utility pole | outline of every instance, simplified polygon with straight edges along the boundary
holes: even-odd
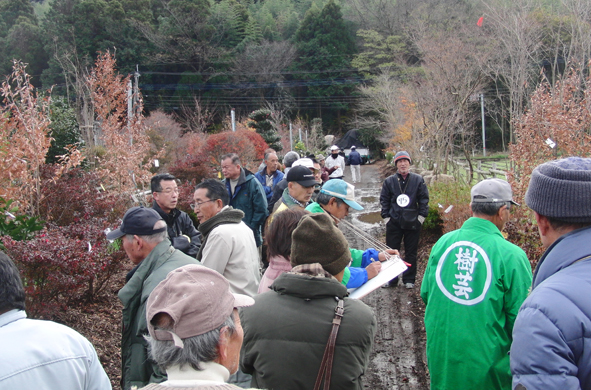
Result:
[[[481,111],[482,131],[483,151],[483,156],[486,157],[486,150],[485,131],[485,122],[484,103],[484,96],[481,92],[480,96],[481,106]]]
[[[133,73],[135,85],[132,85],[131,77],[128,83],[127,93],[128,103],[128,112],[127,123],[130,141],[130,146],[133,145],[133,136],[131,128],[132,117],[133,119],[137,113],[138,108],[139,96],[139,79],[140,75],[139,70],[139,65],[136,64],[136,71]]]
[[[133,137],[131,129],[131,120],[133,113],[133,90],[132,83],[131,79],[129,79],[127,91],[128,105],[128,111],[127,124],[129,135],[130,141],[130,145],[132,145],[133,141]]]
[[[139,70],[139,65],[136,64],[136,70],[134,73],[134,81],[135,81],[133,98],[134,110],[134,115],[138,115],[139,114],[138,109],[139,111],[139,79],[140,75]]]
[[[233,107],[231,110],[231,119],[232,131],[234,132],[236,131],[235,120],[235,110]]]

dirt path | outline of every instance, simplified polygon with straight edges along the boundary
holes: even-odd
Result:
[[[365,387],[372,389],[396,389],[407,390],[430,389],[425,354],[424,306],[420,297],[420,283],[431,246],[422,239],[419,247],[417,281],[415,289],[408,290],[402,286],[391,288],[381,288],[373,292],[362,300],[373,308],[378,320],[378,328],[369,367],[365,379]],[[385,225],[380,215],[379,196],[382,184],[378,164],[362,165],[361,170],[362,181],[356,184],[356,200],[366,209],[358,212],[352,211],[348,219],[352,223],[384,241]],[[353,248],[364,249],[368,247],[363,241],[349,230],[343,227],[342,229]],[[347,167],[345,180],[351,182],[349,166]]]

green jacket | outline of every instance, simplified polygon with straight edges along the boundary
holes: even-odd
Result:
[[[235,209],[243,210],[244,214],[243,222],[253,231],[257,247],[261,245],[261,227],[269,214],[267,208],[267,199],[262,185],[251,172],[241,167],[241,173],[233,195],[231,192],[231,185],[230,180],[226,179],[223,180],[230,198],[230,205]]]
[[[267,227],[273,222],[274,216],[288,209],[293,208],[301,208],[302,206],[295,202],[293,200],[289,194],[289,188],[285,188],[280,199],[276,202],[274,206],[273,211],[270,215],[267,221]]]
[[[172,247],[169,239],[163,239],[141,263],[131,278],[119,292],[118,296],[123,305],[121,353],[122,365],[122,372],[121,385],[123,390],[127,390],[134,385],[140,388],[152,382],[158,383],[166,380],[166,375],[160,371],[154,362],[148,360],[147,343],[143,336],[147,335],[146,304],[149,294],[172,270],[188,264],[200,264],[197,260]]]
[[[351,272],[350,267],[354,267],[358,268],[362,267],[362,260],[364,252],[363,250],[353,249],[354,248],[349,248],[350,253],[352,258],[350,266],[345,269],[345,272],[341,283],[346,286],[351,278]],[[306,210],[312,213],[324,213],[325,211],[318,202],[313,202],[306,207]],[[367,274],[366,277],[367,280]]]
[[[334,278],[318,277],[297,273],[283,273],[273,282],[272,290],[255,297],[255,305],[243,308],[240,315],[244,331],[244,339],[241,357],[241,369],[245,372],[253,375],[251,387],[264,389],[301,390],[313,388],[331,329],[337,302],[335,297],[344,298],[344,313],[336,341],[332,371],[331,388],[343,390],[354,389],[363,390],[362,376],[368,365],[376,328],[376,320],[371,309],[361,301],[347,298],[347,289]]]
[[[512,340],[512,330],[519,308],[527,296],[532,280],[531,267],[524,251],[515,245],[505,240],[496,226],[488,220],[472,217],[466,221],[460,229],[446,234],[433,247],[422,283],[421,296],[426,305],[425,324],[427,335],[427,357],[431,380],[431,389],[511,389],[511,377],[508,354]]]

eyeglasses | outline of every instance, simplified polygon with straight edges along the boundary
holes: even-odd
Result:
[[[201,205],[208,202],[212,202],[216,200],[208,200],[206,201],[195,203],[190,204],[191,209],[195,209],[194,210],[201,207]]]
[[[168,189],[160,191],[156,191],[156,192],[163,193],[168,195],[169,194],[174,193],[178,194],[179,193],[179,189],[177,188],[173,188],[175,189],[168,188]]]

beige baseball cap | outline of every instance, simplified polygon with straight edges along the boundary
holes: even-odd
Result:
[[[191,264],[179,268],[170,272],[164,280],[153,290],[148,299],[147,306],[147,315],[148,329],[150,336],[157,340],[173,340],[177,346],[182,347],[182,340],[191,337],[203,334],[218,328],[230,315],[234,308],[254,305],[254,299],[245,295],[231,293],[228,281],[219,273],[204,266],[196,264]],[[166,313],[173,319],[172,330],[155,329],[152,322],[159,313]]]

